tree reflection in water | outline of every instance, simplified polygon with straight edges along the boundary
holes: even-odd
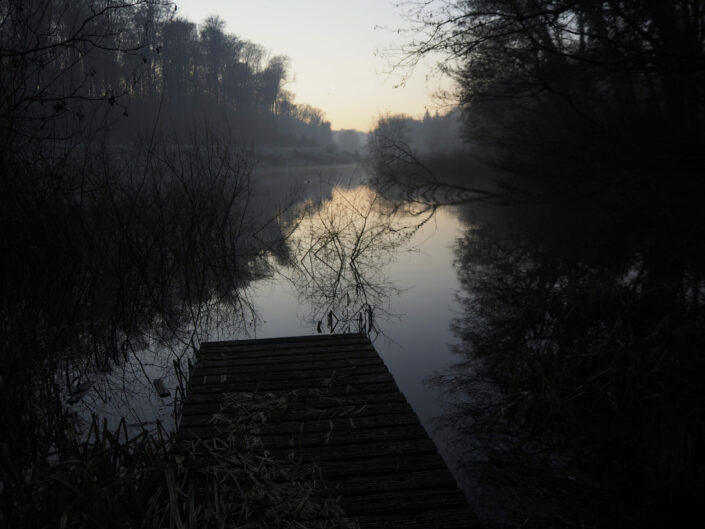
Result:
[[[290,265],[288,279],[294,284],[300,300],[306,302],[311,308],[306,320],[317,327],[318,332],[340,333],[363,332],[375,337],[383,332],[380,322],[391,316],[389,309],[390,298],[399,292],[388,276],[386,268],[418,229],[432,217],[434,211],[393,204],[368,187],[361,186],[350,189],[334,186],[330,199],[318,204],[309,201],[303,206],[289,241]]]
[[[445,419],[458,428],[468,467],[486,488],[480,501],[504,505],[493,515],[510,523],[543,526],[581,526],[600,527],[671,524],[704,503],[705,475],[703,471],[705,359],[702,354],[705,343],[705,267],[696,247],[676,239],[689,232],[670,225],[659,230],[645,225],[642,238],[630,226],[620,228],[587,215],[552,212],[537,221],[538,208],[525,207],[496,211],[479,220],[466,212],[473,225],[457,243],[456,266],[460,280],[463,315],[454,323],[461,363],[435,381],[463,400]]]

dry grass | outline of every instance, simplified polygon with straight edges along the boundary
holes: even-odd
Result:
[[[128,439],[126,422],[122,422],[116,431],[111,431],[95,417],[86,441],[77,440],[51,461],[35,465],[22,489],[14,485],[1,491],[2,508],[0,521],[10,527],[111,528],[218,528],[357,529],[357,521],[349,520],[327,489],[319,465],[294,458],[278,459],[264,449],[258,432],[272,412],[284,409],[300,394],[294,392],[280,397],[243,393],[226,395],[219,412],[213,416],[212,422],[218,433],[215,438],[184,441],[158,428]]]
[[[205,527],[271,528],[334,528],[355,529],[358,523],[345,518],[345,514],[327,490],[319,466],[315,463],[305,463],[296,458],[284,459],[275,457],[266,451],[258,434],[260,427],[267,422],[270,412],[285,409],[298,394],[294,392],[278,397],[268,394],[236,393],[226,394],[219,412],[210,419],[219,434],[213,438],[178,443],[174,458],[176,465],[165,470],[166,488],[162,487],[152,499],[150,507],[150,525],[178,528]]]

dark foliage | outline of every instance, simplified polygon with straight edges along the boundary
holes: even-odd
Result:
[[[169,44],[165,41],[173,5],[159,0],[58,2],[43,0],[33,2],[0,1],[0,522],[13,527],[76,526],[141,526],[152,496],[164,487],[164,454],[171,442],[160,426],[150,434],[134,436],[124,422],[116,433],[94,417],[87,432],[77,424],[85,419],[70,406],[73,397],[90,387],[90,379],[119,367],[140,353],[147,343],[193,348],[217,311],[226,313],[233,325],[243,325],[250,312],[241,290],[248,282],[266,271],[265,251],[282,235],[272,230],[255,240],[249,190],[252,165],[248,151],[235,145],[222,129],[182,119],[167,136],[160,128],[160,119],[169,120],[168,103],[176,103],[175,86],[169,84]],[[184,95],[210,109],[238,113],[220,85],[224,73],[214,55],[226,37],[216,19],[205,22],[190,59],[196,66],[183,82],[196,87]],[[252,119],[271,119],[270,133],[278,127],[274,103],[285,75],[283,59],[264,60],[264,51],[257,47],[259,55],[247,66],[241,54],[228,59],[244,68],[241,78],[251,81]],[[291,123],[309,127],[296,117]],[[319,111],[315,122],[324,128]]]
[[[450,0],[437,3],[409,3],[410,13],[422,34],[404,50],[404,59],[413,61],[428,53],[439,53],[444,59],[443,67],[457,78],[459,100],[464,110],[468,136],[483,147],[484,154],[509,174],[507,184],[510,188],[531,194],[580,193],[610,193],[651,194],[652,186],[671,187],[688,194],[694,190],[694,168],[703,169],[705,92],[705,12],[699,0],[666,2],[607,2],[483,0],[460,1]]]
[[[438,380],[464,402],[448,421],[461,428],[471,473],[495,484],[479,502],[494,505],[484,510],[488,523],[513,526],[637,527],[688,524],[701,525],[705,491],[705,445],[703,377],[704,316],[705,226],[700,213],[705,170],[705,12],[699,0],[665,2],[579,1],[450,0],[406,3],[416,36],[402,52],[400,66],[413,64],[427,54],[441,55],[441,68],[456,78],[466,140],[473,145],[471,162],[449,178],[396,131],[394,120],[380,120],[379,143],[374,166],[382,182],[443,202],[465,202],[469,228],[458,244],[457,265],[465,314],[455,324],[461,362],[448,376]],[[448,197],[433,190],[450,189]],[[478,199],[495,203],[483,208]]]
[[[705,345],[704,259],[697,247],[665,244],[650,238],[636,238],[630,227],[615,228],[609,220],[572,205],[571,209],[526,207],[491,211],[482,220],[470,212],[475,224],[458,243],[456,264],[462,287],[460,298],[465,314],[454,327],[463,344],[458,351],[463,360],[450,375],[438,380],[450,390],[464,395],[462,404],[450,420],[465,433],[465,445],[472,470],[494,483],[493,492],[501,498],[511,489],[522,499],[504,504],[509,520],[533,526],[641,527],[667,524],[696,515],[705,498],[704,422],[705,395],[699,382],[705,375],[705,365],[699,352]]]

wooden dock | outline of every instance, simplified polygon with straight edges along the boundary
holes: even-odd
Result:
[[[228,393],[249,393],[281,395],[293,392],[299,396],[283,410],[271,415],[258,433],[266,450],[281,457],[297,457],[318,462],[328,489],[349,518],[356,518],[361,528],[407,528],[442,529],[480,527],[477,519],[440,455],[368,338],[356,335],[332,335],[203,343],[190,377],[190,389],[184,405],[179,436],[200,438],[217,435],[211,420],[221,398]]]

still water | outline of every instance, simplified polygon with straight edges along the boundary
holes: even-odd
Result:
[[[249,211],[251,236],[257,245],[267,235],[272,243],[267,266],[261,267],[243,284],[240,305],[208,311],[209,316],[185,327],[165,341],[154,331],[145,331],[141,341],[132,342],[125,361],[112,369],[91,374],[88,391],[67,395],[79,425],[88,432],[93,416],[102,418],[111,430],[117,430],[123,420],[131,436],[158,425],[170,432],[177,428],[180,397],[194,351],[201,341],[310,335],[321,333],[366,332],[402,391],[467,493],[469,485],[464,483],[446,432],[435,421],[444,412],[444,400],[438,387],[429,384],[428,378],[447,369],[455,360],[452,348],[458,342],[451,330],[451,322],[459,316],[460,308],[456,296],[460,285],[454,267],[454,247],[467,228],[452,208],[431,209],[427,205],[390,203],[366,184],[368,174],[358,165],[337,166],[259,167],[253,174]],[[161,380],[170,395],[160,396],[153,381]],[[174,367],[178,365],[182,373],[181,383]]]
[[[181,308],[186,315],[164,341],[157,328],[127,342],[126,362],[93,376],[90,393],[72,396],[84,417],[106,416],[112,430],[125,415],[132,434],[158,423],[173,431],[178,420],[179,382],[174,365],[185,371],[201,341],[358,332],[367,333],[481,517],[520,527],[529,518],[546,527],[543,521],[572,519],[578,522],[603,516],[621,526],[637,512],[654,513],[641,508],[673,496],[685,507],[701,497],[702,479],[689,447],[692,439],[702,439],[703,319],[705,260],[689,238],[694,233],[688,219],[654,220],[625,206],[624,211],[598,214],[594,204],[580,201],[483,207],[477,202],[453,208],[387,201],[370,187],[364,168],[351,166],[256,167],[243,202],[247,204],[236,226],[236,240],[221,256],[237,253],[233,268],[221,267],[234,281],[235,303],[211,302],[223,278],[216,273],[201,301]],[[153,380],[159,378],[170,391],[167,397],[156,395]],[[439,430],[437,417],[454,430]],[[462,443],[452,446],[449,439],[456,434]],[[438,388],[451,391],[455,402]]]
[[[272,277],[255,282],[249,290],[249,298],[257,312],[257,318],[249,328],[251,337],[261,338],[315,334],[319,332],[357,332],[362,324],[404,394],[451,466],[454,456],[446,435],[435,420],[443,413],[443,398],[438,388],[429,384],[428,378],[435,373],[443,371],[456,360],[451,348],[457,341],[451,330],[451,321],[460,314],[456,297],[459,285],[453,265],[454,257],[453,248],[465,227],[451,207],[429,211],[407,205],[395,206],[384,201],[375,191],[364,184],[364,171],[358,167],[338,167],[326,173],[324,169],[314,170],[309,182],[313,189],[305,200],[309,201],[297,220],[297,228],[289,235],[290,265],[277,264]]]
[[[399,386],[423,421],[429,421],[438,411],[438,405],[434,402],[435,390],[428,388],[424,380],[430,374],[447,366],[453,359],[449,346],[454,340],[449,323],[453,316],[457,314],[457,304],[454,296],[459,284],[453,270],[452,248],[461,228],[460,221],[448,210],[441,209],[401,247],[389,250],[389,255],[381,257],[381,269],[370,271],[376,275],[375,280],[385,283],[388,296],[377,300],[385,304],[375,307],[382,314],[375,324],[379,331],[371,334],[375,346],[394,376]],[[257,309],[260,319],[251,335],[258,338],[317,334],[317,321],[310,316],[316,312],[315,300],[307,299],[291,279],[292,271],[286,267],[277,270],[273,278],[260,281],[252,287],[251,299]],[[367,188],[354,188],[342,194],[334,193],[333,204],[344,202],[349,194],[372,192]]]

